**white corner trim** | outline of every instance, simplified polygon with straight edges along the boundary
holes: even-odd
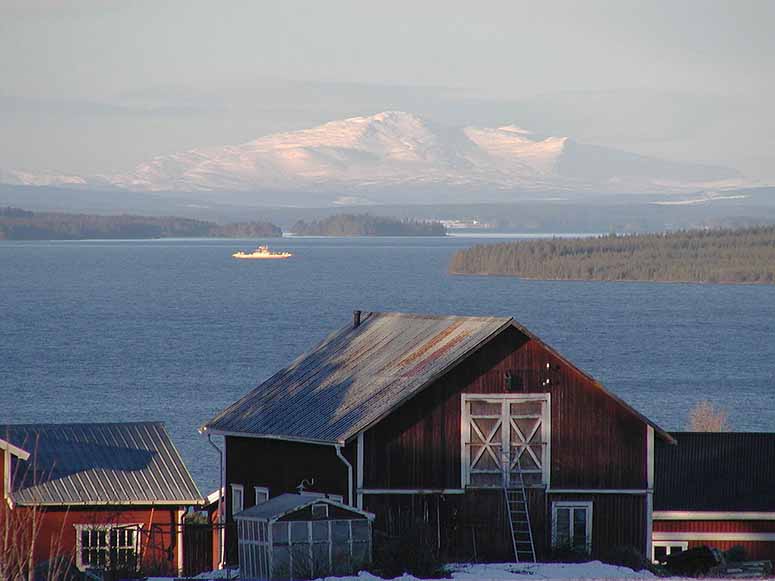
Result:
[[[648,491],[646,495],[646,546],[645,555],[652,555],[653,561],[653,545],[652,541],[653,527],[653,493],[655,477],[654,458],[655,453],[654,438],[655,434],[653,426],[647,424],[646,429],[646,467],[647,487]]]
[[[771,512],[767,511],[741,511],[737,512],[709,511],[654,511],[653,516],[654,520],[771,520],[775,520],[775,511]]]
[[[775,532],[765,533],[739,532],[741,533],[717,532],[654,532],[652,537],[654,541],[753,541],[775,541]]]
[[[186,510],[178,510],[178,524],[176,532],[177,558],[177,570],[179,578],[184,576],[184,549],[183,545],[184,541],[183,537],[184,533],[185,519]]]
[[[363,510],[363,498],[364,470],[364,432],[359,432],[357,436],[357,464],[356,469],[357,477],[356,475],[357,482],[356,486],[357,492],[357,508]]]

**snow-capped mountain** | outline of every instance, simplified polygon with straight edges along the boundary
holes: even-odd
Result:
[[[220,191],[254,193],[258,202],[261,192],[302,192],[326,203],[340,198],[380,202],[433,201],[432,191],[453,200],[464,193],[478,193],[474,201],[507,200],[510,193],[527,192],[550,194],[578,192],[682,192],[704,187],[720,187],[741,177],[734,169],[669,162],[612,149],[578,143],[567,137],[539,136],[513,125],[491,128],[474,127],[456,128],[439,126],[408,112],[388,111],[379,114],[330,122],[310,129],[268,135],[243,144],[192,150],[153,158],[127,174],[91,179],[90,183],[108,182],[120,188],[143,191]]]

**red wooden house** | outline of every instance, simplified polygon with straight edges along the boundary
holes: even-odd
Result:
[[[678,446],[656,446],[656,477],[654,499],[653,558],[660,561],[674,552],[705,545],[725,551],[736,545],[744,547],[748,559],[775,561],[775,433],[673,433]]]
[[[612,546],[630,545],[650,555],[654,439],[670,443],[674,439],[511,318],[443,316],[355,311],[352,324],[340,329],[202,426],[202,432],[225,437],[224,475],[227,517],[266,498],[293,491],[304,481],[308,490],[340,495],[346,502],[375,514],[374,528],[378,535],[400,535],[419,521],[428,524],[446,558],[488,560],[530,560],[546,556],[553,546],[598,553]],[[229,559],[235,560],[236,539],[227,539]]]
[[[183,570],[182,518],[187,507],[201,505],[204,501],[162,423],[139,423],[18,425],[0,426],[0,491],[3,501],[0,511],[0,521],[7,518],[18,530],[17,545],[33,546],[30,542],[34,539],[33,560],[39,564],[55,558],[72,559],[72,563],[81,570],[141,568],[146,572],[177,573]]]

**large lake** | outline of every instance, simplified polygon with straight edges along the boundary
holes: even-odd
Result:
[[[511,315],[665,429],[683,429],[690,406],[706,398],[726,408],[734,430],[775,431],[775,286],[525,281],[508,277],[452,277],[445,271],[451,254],[480,240],[454,237],[442,239],[418,238],[340,239],[289,238],[270,242],[297,254],[288,261],[239,261],[229,258],[234,249],[251,247],[256,241],[202,240],[51,242],[0,242],[0,423],[164,420],[204,493],[217,487],[217,455],[197,432],[198,426],[336,328],[350,323],[353,309],[441,313]]]

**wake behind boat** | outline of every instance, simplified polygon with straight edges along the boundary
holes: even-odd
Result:
[[[289,252],[276,252],[270,251],[267,245],[257,246],[255,251],[249,252],[239,251],[232,254],[232,258],[243,259],[287,259],[294,255]]]

